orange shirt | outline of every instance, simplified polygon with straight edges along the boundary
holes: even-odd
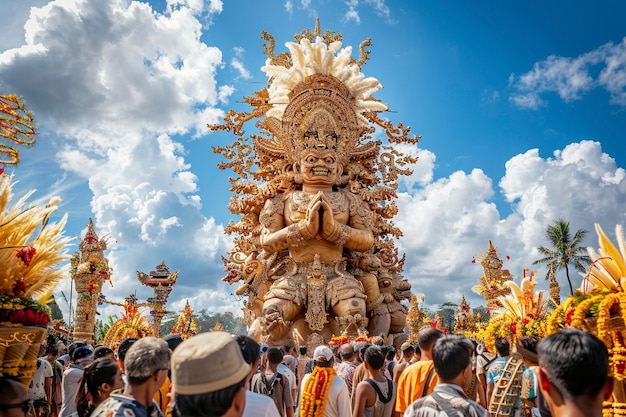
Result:
[[[436,372],[434,372],[434,366],[431,360],[419,361],[411,365],[407,366],[400,376],[397,386],[397,393],[395,411],[403,414],[410,404],[422,397],[426,380],[431,369],[433,369],[433,371],[429,386],[424,395],[427,395],[433,392],[435,386],[438,382],[438,378]]]
[[[163,414],[167,415],[166,413],[168,408],[169,398],[167,395],[169,392],[171,383],[169,377],[166,378],[163,384],[160,388],[155,394],[154,399],[157,403]]]

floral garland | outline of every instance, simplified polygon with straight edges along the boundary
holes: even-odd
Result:
[[[510,339],[514,345],[518,339],[524,336],[531,336],[542,337],[547,334],[547,322],[542,318],[537,318],[531,315],[527,315],[521,319],[510,314],[504,314],[492,318],[484,329],[479,328],[477,332],[471,333],[472,337],[483,340],[488,351],[495,352],[495,340],[498,338],[505,338]],[[467,332],[465,337],[469,337]]]
[[[626,328],[626,293],[622,292],[603,292],[598,294],[578,296],[567,299],[563,305],[556,308],[552,313],[548,321],[548,335],[557,332],[560,328],[567,327],[575,327],[592,332],[610,348],[613,346],[612,333],[616,331]],[[622,323],[616,323],[616,319]]]
[[[335,369],[316,366],[306,382],[302,394],[299,417],[322,417],[324,414],[324,410],[327,403],[331,385],[336,373]]]
[[[347,343],[350,343],[350,339],[346,336],[344,335],[340,335],[342,336],[333,336],[328,343],[328,346],[332,348],[336,346],[340,346]]]
[[[0,294],[0,325],[5,326],[40,326],[45,327],[50,321],[50,310],[48,306],[37,302],[27,297],[14,296],[5,294]]]

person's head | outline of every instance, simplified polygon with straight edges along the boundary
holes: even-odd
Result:
[[[121,375],[121,370],[114,359],[101,357],[90,364],[85,370],[83,377],[89,393],[91,393],[94,399],[104,400],[103,396],[108,397],[111,392],[123,387],[123,383]]]
[[[13,377],[8,375],[4,375],[0,374],[0,417],[32,417],[33,407],[33,403],[28,398],[28,392],[26,388],[19,379]]]
[[[365,350],[364,357],[364,365],[367,369],[372,371],[372,372],[380,370],[384,365],[385,360],[385,356],[382,348],[378,346],[370,346]]]
[[[332,367],[334,362],[334,356],[332,351],[327,345],[321,345],[316,347],[315,352],[314,350],[313,358],[315,361],[316,366],[321,367]]]
[[[86,367],[81,381],[81,385],[76,397],[76,403],[79,416],[87,415],[87,411],[89,408],[89,396],[91,396],[91,402],[94,408],[109,397],[112,391],[123,388],[123,383],[121,375],[121,371],[115,360],[111,358],[99,358]]]
[[[105,358],[114,359],[115,355],[112,349],[106,346],[101,345],[95,348],[93,353],[94,359]]]
[[[90,364],[94,359],[92,350],[86,347],[79,347],[74,349],[71,357],[72,362],[77,365],[84,367]]]
[[[168,374],[171,352],[166,342],[155,337],[142,337],[132,344],[126,353],[124,360],[124,368],[128,380],[128,384],[134,387],[141,386],[147,386],[149,391],[153,391],[152,396],[159,389],[164,382]]]
[[[301,346],[299,346],[298,350],[300,355],[302,356],[306,356],[308,351],[307,346],[303,345]]]
[[[117,356],[118,364],[121,368],[123,372],[125,371],[124,366],[124,361],[127,353],[130,348],[138,339],[136,338],[124,338],[120,343],[117,348]]]
[[[169,334],[165,336],[164,335],[163,339],[168,345],[171,351],[173,352],[183,341],[182,337],[178,334]]]
[[[444,335],[442,331],[435,328],[430,327],[424,329],[419,332],[417,341],[420,349],[422,353],[427,352],[431,353],[434,343],[440,338]]]
[[[567,403],[571,403],[575,398],[578,403],[584,400],[601,408],[602,402],[611,396],[613,385],[613,379],[609,377],[609,360],[608,351],[603,342],[590,333],[574,328],[562,330],[543,339],[537,344],[537,350],[539,365],[539,385],[551,409],[554,402],[559,401],[559,397]]]
[[[523,336],[518,340],[517,345],[517,352],[522,355],[524,361],[527,366],[532,366],[538,364],[537,348],[538,341],[539,343],[539,338],[532,336]]]
[[[359,345],[359,357],[361,361],[363,361],[365,352],[372,344],[365,342],[364,342]]]
[[[455,383],[465,389],[470,381],[471,375],[471,360],[473,349],[473,345],[470,340],[461,336],[449,335],[440,338],[436,341],[432,349],[433,364],[440,381],[448,383]]]
[[[249,379],[256,371],[258,367],[260,360],[260,346],[257,341],[250,337],[246,335],[238,335],[234,337],[239,346],[241,350],[242,355],[246,363],[248,363],[251,367],[248,377]]]
[[[420,360],[421,358],[421,350],[419,346],[415,344],[413,346],[415,350],[414,353],[414,359],[416,360]]]
[[[510,346],[509,341],[505,338],[496,338],[495,343],[496,353],[497,351],[498,356],[503,357],[507,357],[510,353]]]
[[[409,361],[413,358],[415,351],[415,349],[413,345],[409,342],[405,342],[401,347],[402,354],[403,358],[405,361]]]
[[[81,347],[86,347],[86,343],[81,341],[76,341],[72,343],[67,347],[67,352],[69,355],[71,361],[73,361],[73,357],[74,353],[75,350]]]
[[[392,361],[395,359],[396,351],[394,347],[392,346],[386,346],[383,350],[383,351],[386,355],[386,360],[388,361]]]
[[[59,356],[59,352],[58,348],[56,344],[49,344],[46,349],[46,354],[48,359],[54,361],[52,360],[56,360]]]
[[[281,363],[283,359],[283,353],[281,349],[274,347],[270,347],[267,351],[267,357],[268,363],[273,365],[277,365]]]
[[[351,343],[347,343],[345,344],[344,344],[340,347],[339,352],[340,356],[343,361],[351,361],[354,357],[355,352],[353,347]]]
[[[172,388],[175,393],[175,415],[183,416],[207,417],[228,415],[241,416],[245,405],[245,386],[251,367],[242,356],[242,345],[230,334],[220,330],[196,335],[186,340],[177,348],[172,357]]]

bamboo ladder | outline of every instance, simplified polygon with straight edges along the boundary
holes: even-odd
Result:
[[[519,354],[513,354],[508,360],[502,373],[498,381],[494,384],[494,388],[489,408],[489,415],[492,417],[508,417],[512,415],[516,401],[519,396],[521,391],[522,367],[523,363],[522,358]]]

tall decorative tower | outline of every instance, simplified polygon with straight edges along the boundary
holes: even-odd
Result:
[[[470,304],[467,301],[464,295],[462,295],[462,299],[460,304],[459,304],[457,313],[456,320],[454,327],[453,334],[457,334],[461,335],[465,334],[465,332],[473,330],[474,324],[474,316],[471,310]]]
[[[194,311],[190,307],[188,299],[187,298],[186,303],[182,313],[179,316],[176,323],[173,327],[171,331],[172,334],[179,334],[183,340],[185,340],[192,336],[196,335],[200,330],[200,328],[195,321],[193,315]]]
[[[152,271],[148,274],[137,271],[138,280],[144,285],[151,287],[154,291],[154,296],[147,300],[152,306],[150,313],[153,317],[154,336],[160,337],[160,332],[161,322],[166,312],[164,307],[178,277],[179,271],[170,273],[169,269],[162,260],[161,264],[156,266],[156,271]]]
[[[479,261],[484,270],[484,275],[478,278],[479,285],[472,287],[473,291],[483,296],[486,302],[488,308],[495,308],[499,307],[498,297],[505,296],[511,292],[510,288],[503,283],[506,281],[512,280],[512,276],[508,270],[502,268],[503,264],[502,260],[498,257],[496,250],[491,241],[489,239],[487,253],[480,256]]]
[[[75,252],[71,259],[71,269],[70,274],[75,286],[77,294],[74,321],[74,330],[72,335],[75,340],[83,340],[89,343],[93,343],[96,311],[99,297],[104,281],[110,281],[110,269],[108,265],[108,260],[103,253],[107,248],[106,239],[100,239],[95,232],[92,220],[90,217],[87,231],[85,236],[79,245],[79,252]]]
[[[556,279],[553,268],[550,267],[547,274],[547,278],[549,279],[549,291],[550,297],[556,305],[560,305],[560,287],[558,282]]]

